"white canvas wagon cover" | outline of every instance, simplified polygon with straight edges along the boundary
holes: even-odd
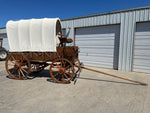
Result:
[[[9,51],[12,52],[24,52],[22,51],[30,52],[34,51],[35,52],[56,52],[56,47],[58,42],[59,44],[59,40],[57,34],[59,31],[61,34],[61,26],[60,19],[58,18],[45,18],[43,19],[32,19],[26,20],[12,21],[8,21],[6,25],[7,34],[8,38],[9,46]]]

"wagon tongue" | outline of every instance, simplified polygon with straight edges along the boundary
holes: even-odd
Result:
[[[148,85],[145,83],[133,80],[127,78],[121,77],[111,74],[97,70],[92,69],[87,67],[82,66],[82,68],[88,70],[93,71],[99,73],[100,73],[114,77],[125,80],[132,82],[137,83],[141,85],[146,85],[144,86]]]

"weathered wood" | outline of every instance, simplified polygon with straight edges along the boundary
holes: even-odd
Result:
[[[53,61],[55,59],[59,58],[59,57],[68,59],[69,60],[72,62],[74,61],[74,59],[78,58],[78,47],[76,46],[73,46],[69,47],[57,47],[57,52],[22,52],[28,57],[29,61],[33,62],[31,61],[36,62],[42,62]]]

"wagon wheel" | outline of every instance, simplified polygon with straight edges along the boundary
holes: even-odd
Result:
[[[28,59],[24,54],[20,53],[11,53],[6,60],[6,69],[8,73],[11,77],[15,79],[20,79],[18,80],[23,79],[26,77],[27,77],[30,72],[30,63]]]
[[[64,58],[61,58],[54,60],[51,65],[50,68],[50,74],[53,80],[59,83],[66,83],[71,82],[69,81],[73,78],[74,74],[74,68],[72,63],[68,60]]]
[[[76,73],[80,74],[81,63],[80,63],[79,59],[74,59],[74,73],[76,74],[78,74]],[[80,73],[78,73],[78,72],[79,72]]]

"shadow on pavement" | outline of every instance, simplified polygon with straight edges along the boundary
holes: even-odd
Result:
[[[93,80],[96,81],[101,81],[108,82],[117,83],[126,84],[137,85],[141,85],[139,84],[133,83],[121,82],[114,81],[108,80],[96,79],[91,78],[79,77],[78,79]]]
[[[45,77],[48,78],[47,81],[50,82],[59,84],[57,82],[52,79],[50,75],[49,70],[43,70],[39,72],[33,72],[31,73],[25,78],[22,80],[31,80],[37,78]],[[7,75],[6,78],[14,80],[18,80],[11,77],[11,76]],[[67,83],[68,84],[71,82]]]

